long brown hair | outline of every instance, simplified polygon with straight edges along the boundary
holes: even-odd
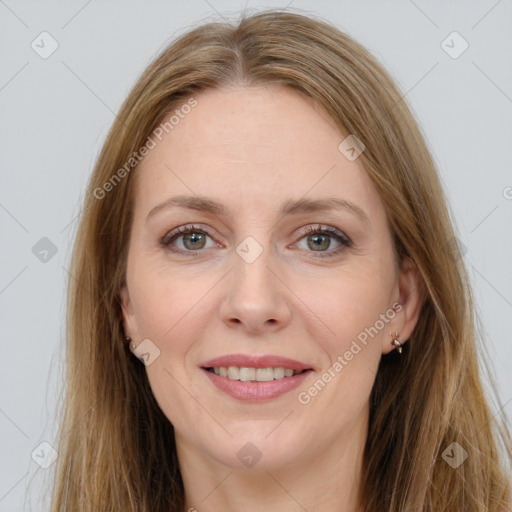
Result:
[[[184,492],[176,452],[173,427],[154,400],[144,368],[126,348],[120,316],[119,290],[124,283],[133,200],[133,182],[137,170],[135,158],[164,116],[208,88],[234,85],[280,83],[307,95],[326,109],[343,134],[355,134],[367,147],[360,158],[384,202],[400,260],[407,255],[417,264],[427,293],[417,326],[399,359],[392,354],[382,358],[371,396],[369,433],[365,450],[360,503],[364,511],[450,512],[503,512],[511,508],[510,486],[506,472],[511,458],[510,437],[504,421],[493,418],[483,386],[476,342],[480,339],[468,277],[457,245],[450,213],[436,168],[420,130],[395,83],[377,61],[357,42],[322,20],[287,12],[268,11],[242,17],[236,26],[226,23],[209,23],[188,32],[167,47],[143,73],[120,110],[107,137],[88,186],[74,248],[68,292],[66,384],[52,512],[79,511],[167,512],[184,510]],[[442,455],[455,442],[468,454],[466,461],[454,469]]]

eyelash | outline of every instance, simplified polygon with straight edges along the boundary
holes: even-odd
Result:
[[[319,258],[326,258],[335,256],[352,246],[351,240],[341,232],[332,227],[328,227],[322,228],[320,224],[316,228],[310,227],[302,233],[298,241],[308,236],[319,234],[326,235],[333,238],[340,243],[339,247],[330,251],[306,251],[312,253],[312,257]],[[195,256],[202,250],[183,250],[170,247],[171,243],[184,235],[197,232],[208,236],[213,239],[208,232],[208,230],[191,224],[180,227],[166,234],[160,241],[161,246],[175,252]]]

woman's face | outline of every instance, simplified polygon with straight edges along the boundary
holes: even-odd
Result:
[[[404,341],[412,334],[418,311],[411,301],[414,277],[410,270],[396,267],[392,238],[381,199],[354,152],[338,149],[346,135],[341,134],[324,111],[291,89],[275,86],[206,91],[194,97],[196,106],[184,109],[156,144],[136,171],[135,206],[129,249],[126,286],[122,291],[124,329],[147,360],[146,370],[155,399],[174,426],[179,455],[240,468],[268,469],[307,461],[334,446],[356,444],[366,437],[369,397],[381,355],[393,349],[390,332],[398,331]]]

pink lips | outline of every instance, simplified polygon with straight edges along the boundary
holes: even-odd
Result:
[[[201,365],[203,372],[218,389],[236,399],[248,402],[264,402],[278,397],[296,388],[310,375],[312,368],[304,363],[278,356],[249,356],[241,354],[222,356],[208,361]],[[305,370],[301,373],[290,377],[263,382],[233,380],[216,374],[207,370],[207,368],[222,367],[220,366],[252,367],[256,368],[281,367],[292,369],[298,371]]]
[[[241,354],[233,354],[215,358],[200,365],[202,368],[225,367],[233,366],[240,367],[245,367],[264,368],[273,367],[271,368],[282,367],[292,369],[298,371],[312,369],[311,366],[291,359],[273,355],[257,356],[253,356]]]

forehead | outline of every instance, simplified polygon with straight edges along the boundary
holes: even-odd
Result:
[[[172,126],[161,134],[161,140],[153,136],[156,145],[144,159],[137,171],[136,204],[146,211],[157,202],[166,200],[170,195],[189,194],[213,197],[238,209],[251,204],[269,209],[277,208],[288,199],[297,199],[306,195],[316,198],[337,195],[365,204],[367,209],[382,208],[378,195],[360,160],[350,161],[337,148],[347,135],[341,132],[327,113],[311,99],[285,86],[274,84],[269,86],[245,87],[225,89],[209,89],[193,97],[197,104],[192,108],[181,109],[178,104]],[[170,118],[171,113],[164,117],[164,122]]]

